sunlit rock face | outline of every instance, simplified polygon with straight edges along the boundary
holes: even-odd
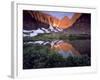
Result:
[[[69,27],[69,24],[71,24],[71,20],[66,16],[61,19],[59,24],[58,25],[59,27],[63,29]]]
[[[30,11],[24,10],[23,13],[23,28],[26,30],[31,30],[41,28],[41,27],[44,28],[48,29],[50,25],[57,28],[62,29],[66,29],[70,27],[74,22],[75,24],[75,21],[82,15],[79,13],[75,13],[70,20],[67,16],[65,16],[61,19],[59,19],[55,17],[48,14],[37,11]]]

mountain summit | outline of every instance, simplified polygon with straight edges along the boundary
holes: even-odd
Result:
[[[24,10],[23,13],[23,23],[24,27],[23,28],[27,30],[27,29],[30,30],[28,29],[32,30],[43,27],[43,28],[47,28],[46,29],[50,27],[48,26],[52,26],[56,28],[62,29],[66,29],[70,27],[71,27],[72,24],[76,22],[75,21],[82,15],[79,13],[75,13],[70,20],[67,16],[65,16],[61,19],[59,19],[51,15],[38,11],[28,11]]]

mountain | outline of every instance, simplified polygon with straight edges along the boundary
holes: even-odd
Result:
[[[49,24],[47,23],[40,22],[39,20],[35,19],[35,15],[33,19],[32,15],[27,11],[25,9],[23,12],[23,29],[26,30],[35,30],[41,27],[46,28],[46,29],[49,28]],[[37,14],[36,13],[36,15],[37,15]]]
[[[87,34],[90,34],[91,15],[86,13],[75,13],[70,20],[69,17],[65,16],[61,19],[59,19],[51,15],[38,11],[23,10],[23,31],[25,35],[27,35],[31,34],[31,36],[35,36],[39,34],[40,33],[46,33],[59,32],[63,31],[67,33],[68,34],[85,34],[83,33]]]
[[[78,13],[75,13],[72,18],[73,19],[70,19],[66,16],[65,16],[61,19],[59,19],[51,15],[44,13],[41,11],[42,12],[38,11],[32,11],[28,10],[30,11],[26,10],[23,10],[23,29],[28,30],[32,30],[37,29],[43,27],[41,28],[46,28],[46,29],[50,27],[48,26],[50,26],[61,29],[66,29],[70,27],[80,16],[82,14]]]
[[[67,32],[69,34],[89,34],[90,36],[91,30],[90,32],[91,28],[91,14],[87,13],[81,13],[83,14],[79,17],[81,18],[78,18],[74,24],[69,28],[68,28],[64,31]]]

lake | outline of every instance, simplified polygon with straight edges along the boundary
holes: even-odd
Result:
[[[73,41],[68,40],[64,41],[66,40],[55,40],[51,41],[30,41],[25,44],[30,44],[34,45],[35,48],[35,45],[42,46],[46,46],[50,48],[48,49],[52,51],[53,50],[57,52],[59,54],[64,57],[73,56],[80,56],[84,54],[88,55],[88,56],[92,55],[90,53],[91,49],[90,51],[90,40],[71,40]]]

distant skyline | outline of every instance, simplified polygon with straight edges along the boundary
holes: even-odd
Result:
[[[50,11],[43,11],[43,13],[46,13],[53,16],[58,18],[61,19],[65,16],[69,17],[71,19],[74,13],[72,12],[62,12]]]

